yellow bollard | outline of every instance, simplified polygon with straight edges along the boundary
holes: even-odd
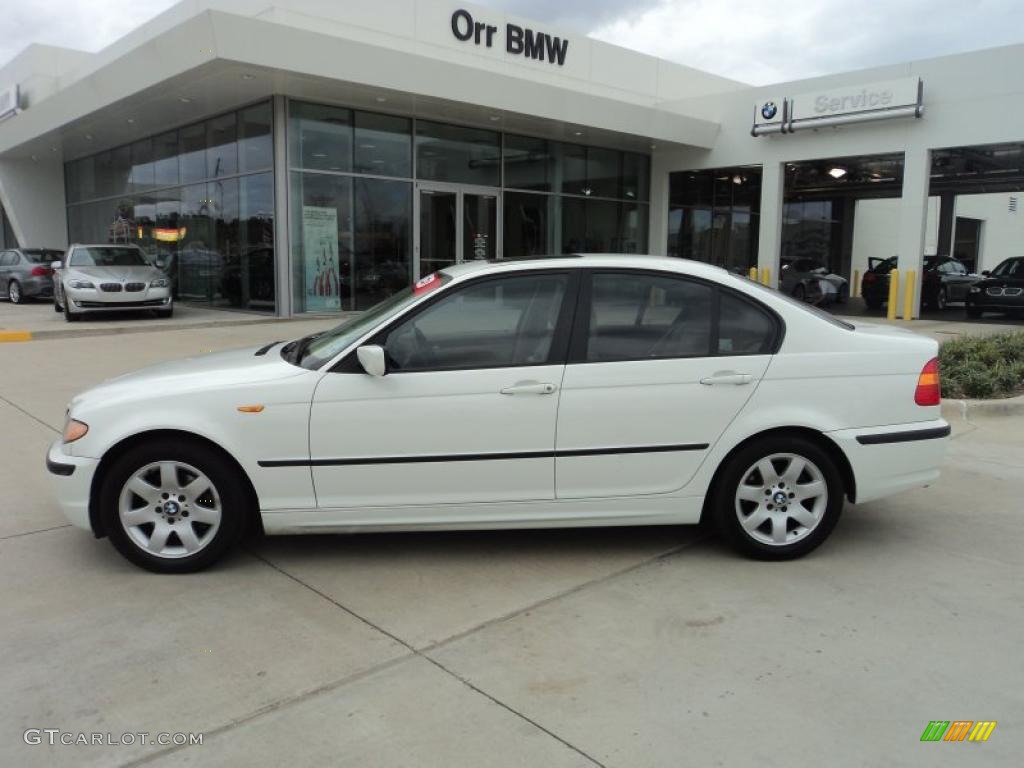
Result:
[[[889,274],[889,284],[887,314],[887,319],[891,321],[897,319],[898,310],[899,288],[899,269],[893,269]]]
[[[770,286],[770,269],[766,267],[761,269],[761,283],[766,286]]]
[[[757,267],[750,267],[748,275],[749,279],[756,282],[758,278],[758,271]]]
[[[860,275],[859,270],[853,270],[853,277],[850,296],[855,297],[860,297]]]
[[[905,285],[903,311],[903,320],[913,320],[913,307],[916,284],[916,275],[915,271],[911,270],[906,273],[905,280]]]

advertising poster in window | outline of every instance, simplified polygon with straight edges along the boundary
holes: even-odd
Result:
[[[303,206],[303,235],[305,274],[305,311],[341,311],[341,302],[338,269],[339,259],[337,210],[333,208],[310,206]]]

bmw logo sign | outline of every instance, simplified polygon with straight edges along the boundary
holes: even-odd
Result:
[[[766,102],[761,109],[761,114],[764,119],[769,120],[773,119],[777,113],[777,105],[773,102]]]

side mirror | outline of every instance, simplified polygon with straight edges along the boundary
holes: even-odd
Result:
[[[991,274],[990,270],[984,270],[980,273],[983,277],[987,277]]]
[[[381,346],[375,345],[368,345],[357,348],[357,354],[358,360],[365,371],[372,376],[379,377],[386,375],[387,371],[386,359],[384,350]]]
[[[61,269],[62,265],[62,261],[53,261],[50,266],[52,270],[57,270]]]

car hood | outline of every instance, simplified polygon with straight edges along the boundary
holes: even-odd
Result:
[[[74,266],[68,267],[66,271],[68,277],[84,278],[90,280],[101,282],[148,282],[166,276],[161,271],[152,266],[147,265],[143,266],[106,266],[102,267]]]
[[[315,373],[289,363],[280,357],[282,343],[278,343],[265,354],[257,356],[258,347],[250,347],[217,353],[206,354],[151,366],[110,379],[76,396],[71,402],[72,411],[87,409],[94,404],[106,407],[122,403],[144,400],[158,401],[162,398],[197,392],[239,387]]]

